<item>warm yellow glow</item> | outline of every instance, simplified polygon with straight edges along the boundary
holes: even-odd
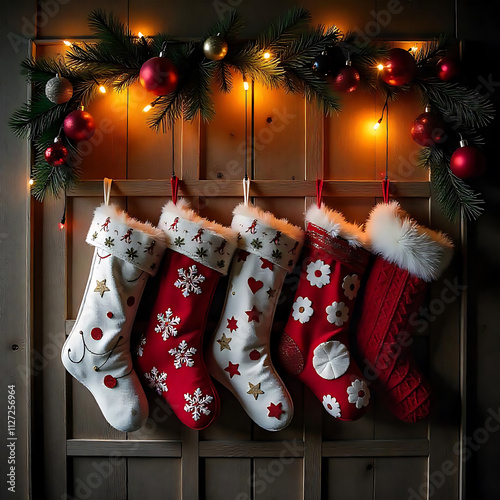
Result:
[[[248,81],[245,80],[243,83],[244,89],[246,91],[250,90],[249,89],[249,85]]]
[[[33,178],[30,178],[28,183],[31,187],[34,183],[34,182]]]
[[[416,52],[418,49],[418,47],[416,46],[412,46],[410,49],[411,52]]]
[[[381,122],[381,120],[378,120],[373,126],[373,130],[377,130],[380,126]]]
[[[81,111],[84,111],[84,105],[81,105]]]
[[[103,94],[107,93],[106,92],[106,89],[102,84],[99,88],[99,91]]]
[[[143,33],[140,31],[138,33],[138,37],[142,39],[143,38],[145,38]]]
[[[271,55],[269,52],[265,52],[263,55],[264,59],[270,59]]]
[[[378,64],[377,67],[378,70],[380,71],[384,69],[384,65],[382,64]]]
[[[143,112],[149,112],[152,108],[153,106],[150,104],[146,105],[143,109]]]
[[[65,40],[63,41],[63,42],[66,46],[70,47],[74,45],[70,42],[71,41]]]

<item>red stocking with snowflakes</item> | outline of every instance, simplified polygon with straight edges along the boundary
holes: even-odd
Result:
[[[236,245],[236,233],[230,229],[202,218],[189,208],[184,200],[179,200],[176,205],[170,202],[164,207],[158,228],[164,231],[168,246],[159,276],[160,286],[147,329],[137,345],[137,363],[143,380],[169,403],[173,411],[184,424],[194,429],[202,429],[214,422],[219,410],[219,399],[204,362],[202,347],[203,335],[208,312],[219,277],[227,273]]]
[[[367,372],[373,376],[375,388],[393,414],[403,421],[414,422],[421,420],[428,415],[430,407],[430,388],[411,356],[407,348],[411,342],[409,325],[411,317],[416,314],[425,296],[427,283],[438,278],[450,261],[452,253],[452,244],[446,236],[419,225],[402,210],[397,202],[376,205],[366,224],[366,233],[371,243],[371,248],[376,257],[367,280],[357,330],[358,350],[367,368]]]
[[[302,231],[285,220],[279,219],[259,208],[242,204],[235,208],[232,228],[239,233],[238,249],[233,260],[227,296],[220,323],[211,340],[206,352],[208,366],[211,374],[234,394],[252,420],[262,428],[271,431],[281,430],[289,424],[293,416],[293,405],[288,392],[271,361],[269,345],[273,318],[281,288],[287,272],[292,270],[299,256],[303,237]]]
[[[368,263],[369,253],[361,246],[365,236],[358,227],[348,223],[340,213],[333,211],[322,205],[320,209],[313,205],[306,214],[308,225],[300,278],[292,311],[279,344],[280,362],[287,371],[296,376],[308,386],[323,404],[326,411],[332,416],[341,420],[353,420],[362,416],[369,402],[370,395],[367,385],[350,353],[348,330],[361,280]]]
[[[75,324],[62,349],[61,357],[66,370],[91,391],[107,421],[118,430],[126,432],[134,431],[140,428],[148,416],[148,403],[141,385],[133,367],[130,349],[130,333],[145,284],[149,276],[155,274],[165,249],[163,232],[148,224],[137,221],[115,206],[103,205],[96,209],[86,242],[95,247],[88,282]]]

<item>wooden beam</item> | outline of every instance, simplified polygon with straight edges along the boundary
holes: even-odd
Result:
[[[206,458],[231,457],[238,458],[263,458],[302,457],[304,453],[304,445],[302,441],[292,441],[264,442],[232,441],[201,441],[199,444],[199,456]]]
[[[316,182],[312,180],[307,181],[291,180],[251,180],[250,196],[263,197],[316,197]],[[241,197],[243,193],[241,180],[194,180],[179,181],[179,196],[221,197]],[[122,179],[113,181],[111,196],[128,196],[167,197],[171,196],[170,180],[127,180]],[[324,182],[323,195],[329,197],[376,197],[381,195],[381,183],[377,181],[334,181],[330,180]],[[430,194],[430,183],[426,181],[405,182],[391,181],[391,192],[394,197],[417,197],[428,198]],[[73,188],[67,191],[67,196],[92,196],[101,197],[103,193],[103,185],[101,179],[92,181],[83,181]]]
[[[322,445],[322,457],[415,457],[419,456],[426,457],[429,455],[429,441],[426,439],[414,439],[410,440],[365,440],[325,441]]]
[[[67,455],[80,457],[85,456],[109,456],[113,453],[115,456],[130,457],[181,457],[181,441],[153,440],[116,440],[76,439],[69,439],[67,442]]]

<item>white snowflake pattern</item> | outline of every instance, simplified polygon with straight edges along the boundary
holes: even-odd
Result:
[[[205,277],[200,273],[199,275],[196,265],[193,265],[189,267],[187,272],[182,268],[178,270],[179,277],[174,284],[176,287],[182,290],[182,296],[187,297],[192,293],[197,294],[201,294],[202,292],[200,284],[205,281]]]
[[[167,392],[168,388],[165,382],[167,377],[167,373],[163,372],[159,372],[159,370],[155,367],[151,368],[151,373],[145,373],[144,376],[148,381],[148,385],[153,389],[155,389],[157,393],[161,396],[163,392]]]
[[[176,327],[180,324],[181,320],[179,316],[174,316],[170,307],[163,313],[159,313],[157,316],[158,325],[155,328],[155,332],[161,333],[164,341],[165,341],[171,336],[177,336],[178,331]]]
[[[192,412],[192,417],[194,421],[198,421],[200,419],[202,412],[204,415],[208,415],[212,412],[207,408],[207,405],[213,402],[213,397],[207,395],[203,396],[200,388],[197,388],[192,395],[188,393],[184,393],[184,397],[187,403],[184,407],[184,411],[188,412]]]
[[[144,334],[140,336],[140,338],[138,343],[136,347],[136,355],[138,356],[142,356],[144,351],[144,347],[146,343],[146,338]]]
[[[182,340],[177,348],[173,348],[168,351],[170,355],[175,356],[174,361],[174,365],[176,369],[180,369],[183,363],[188,367],[194,366],[194,361],[192,357],[197,351],[197,349],[193,347],[188,347],[187,341]]]

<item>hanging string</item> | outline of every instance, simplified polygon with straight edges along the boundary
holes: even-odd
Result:
[[[386,139],[385,162],[385,177],[382,182],[383,200],[386,205],[389,201],[389,193],[390,187],[389,189],[390,183],[388,174],[389,172],[389,125],[388,96],[386,99],[384,106],[385,111],[386,115]]]
[[[248,176],[248,112],[247,108],[248,104],[248,82],[245,74],[243,74],[244,98],[244,149],[245,153],[244,164],[243,192],[244,204],[248,206],[249,202],[250,180]]]
[[[321,208],[322,198],[322,194],[324,182],[323,178],[319,179],[319,177],[316,181],[316,189],[317,193],[316,197],[317,205],[318,208]]]
[[[64,205],[63,214],[59,224],[58,223],[58,227],[60,231],[64,229],[65,227],[66,218],[67,204],[66,188],[65,187],[64,198]]]
[[[175,143],[174,126],[173,122],[171,128],[172,132],[171,137],[172,143],[171,147],[172,151],[172,172],[170,181],[171,185],[172,199],[173,203],[176,204],[178,196],[178,178],[175,174]]]

